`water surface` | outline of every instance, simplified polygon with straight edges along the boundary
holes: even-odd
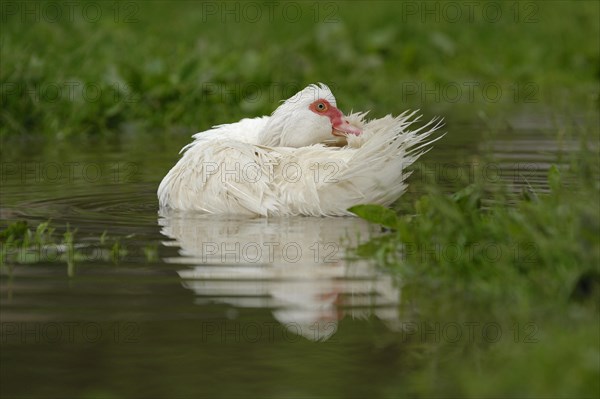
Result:
[[[296,397],[307,396],[364,397],[389,396],[400,389],[397,382],[417,367],[421,336],[417,305],[403,295],[401,278],[378,265],[377,260],[357,259],[351,249],[381,233],[380,229],[356,218],[256,218],[159,212],[155,191],[163,175],[176,160],[178,149],[188,141],[187,135],[172,135],[165,139],[140,142],[127,136],[113,142],[91,142],[76,144],[33,142],[3,147],[1,211],[3,227],[13,220],[27,220],[32,226],[50,219],[59,230],[75,229],[81,257],[70,270],[62,259],[41,254],[32,264],[6,264],[1,270],[0,291],[2,302],[2,365],[2,390],[5,395],[81,397],[171,397],[195,395],[201,397]],[[486,179],[509,182],[517,192],[527,185],[544,191],[547,167],[560,160],[558,154],[578,147],[573,141],[556,142],[553,130],[518,125],[488,141],[481,140],[481,127],[451,127],[462,133],[448,136],[421,160],[428,172],[414,175],[409,182],[416,193],[430,176],[449,187],[475,178],[468,174],[475,162],[484,162],[480,155],[491,148],[495,158]],[[113,263],[94,250],[102,233],[119,238],[126,251]]]

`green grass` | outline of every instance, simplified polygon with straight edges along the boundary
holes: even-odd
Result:
[[[403,297],[410,300],[406,315],[406,320],[429,321],[434,320],[442,325],[457,323],[464,329],[465,323],[477,322],[478,329],[473,343],[428,340],[422,347],[427,356],[412,359],[420,365],[399,389],[400,393],[418,393],[423,396],[516,397],[597,397],[600,387],[597,376],[600,371],[599,316],[600,304],[600,190],[597,148],[582,141],[582,151],[571,155],[573,161],[561,169],[553,165],[548,172],[549,192],[528,191],[517,195],[505,187],[478,181],[452,194],[446,194],[433,184],[428,186],[427,193],[397,212],[374,205],[362,205],[352,208],[356,214],[385,228],[388,232],[355,249],[358,256],[375,258],[402,277]],[[502,338],[499,343],[483,340],[481,330],[486,323],[493,323],[501,329]]]
[[[0,231],[0,268],[7,268],[10,276],[13,267],[20,265],[29,265],[54,263],[59,267],[66,266],[66,273],[70,278],[76,275],[76,265],[97,262],[117,264],[127,257],[140,261],[153,262],[158,260],[156,244],[148,243],[140,249],[133,234],[123,237],[109,236],[106,231],[99,237],[92,236],[83,238],[77,235],[77,230],[72,231],[68,223],[66,226],[57,226],[65,231],[61,234],[56,233],[56,228],[52,226],[50,221],[38,224],[33,230],[26,221],[16,221],[8,225]],[[131,254],[129,250],[138,251],[142,254]]]
[[[320,81],[332,85],[344,111],[374,109],[373,116],[400,112],[407,108],[421,108],[428,114],[443,113],[447,119],[471,120],[479,112],[494,114],[520,105],[549,104],[572,110],[598,96],[600,31],[598,3],[593,1],[569,2],[531,2],[503,4],[498,21],[482,14],[487,2],[478,3],[470,20],[467,8],[462,7],[460,22],[454,22],[444,2],[433,3],[441,10],[429,16],[408,11],[413,2],[329,2],[318,7],[312,2],[291,3],[301,11],[299,19],[284,13],[286,3],[281,2],[271,18],[265,8],[256,21],[240,7],[238,23],[233,16],[212,15],[201,3],[191,1],[167,2],[129,2],[119,7],[109,2],[89,2],[101,8],[101,17],[85,16],[82,2],[70,18],[67,6],[57,2],[64,16],[56,22],[44,15],[45,3],[38,3],[38,12],[28,16],[18,11],[3,15],[2,25],[0,83],[2,90],[1,135],[42,135],[57,139],[75,135],[104,135],[125,130],[143,133],[180,128],[193,131],[214,124],[272,112],[276,103],[308,84]],[[497,101],[494,87],[503,90]],[[452,85],[461,90],[457,98]],[[468,87],[474,87],[471,99]]]
[[[495,300],[499,294],[504,299],[522,299],[514,296],[519,284],[524,281],[530,284],[522,290],[531,294],[568,296],[571,286],[581,274],[597,270],[596,266],[600,264],[598,237],[600,233],[600,212],[588,204],[600,200],[598,182],[589,182],[592,187],[571,192],[572,188],[564,189],[560,187],[560,173],[554,165],[550,172],[550,180],[553,187],[551,194],[537,194],[535,199],[518,201],[515,207],[507,205],[510,201],[499,195],[495,198],[496,205],[483,208],[484,187],[474,184],[448,197],[431,186],[431,193],[423,196],[415,202],[413,210],[419,216],[407,215],[398,217],[392,210],[373,205],[361,205],[351,209],[358,215],[393,229],[395,234],[385,235],[363,248],[365,253],[373,255],[385,263],[393,264],[404,277],[416,279],[418,284],[436,284],[436,278],[454,280],[453,289],[467,293],[471,291],[480,298],[488,293]]]

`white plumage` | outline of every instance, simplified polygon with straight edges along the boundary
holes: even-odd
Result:
[[[336,107],[336,101],[328,87],[322,84],[309,86],[287,100],[269,116],[241,120],[236,123],[216,126],[209,130],[194,135],[195,141],[182,148],[183,156],[164,178],[157,191],[161,208],[198,211],[216,214],[253,214],[265,216],[290,215],[333,216],[350,215],[349,207],[364,203],[389,205],[405,191],[406,168],[418,158],[434,140],[428,138],[442,124],[436,119],[413,131],[408,127],[419,119],[414,112],[405,112],[397,117],[388,116],[365,122],[365,113],[355,113],[344,117]],[[342,148],[327,145],[344,139],[341,135],[346,137]]]

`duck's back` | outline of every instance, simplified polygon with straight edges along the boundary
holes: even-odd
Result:
[[[194,135],[195,140],[182,149],[183,155],[162,181],[158,189],[158,194],[160,206],[174,209],[202,211],[207,213],[252,214],[266,215],[276,211],[276,200],[270,177],[270,167],[278,161],[272,159],[276,154],[272,154],[258,146],[259,134],[270,118],[269,117],[248,118],[232,124],[218,125],[209,130]]]
[[[229,139],[251,144],[258,144],[259,140],[259,133],[263,130],[269,119],[268,115],[263,117],[251,118],[246,118],[235,123],[218,125],[206,131],[200,132],[192,136],[196,140],[189,144],[186,148],[194,145],[199,141],[218,139]]]

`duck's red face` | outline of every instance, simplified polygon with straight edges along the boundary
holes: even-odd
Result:
[[[335,136],[347,136],[348,134],[359,135],[363,132],[361,129],[350,124],[345,120],[342,112],[337,108],[324,99],[319,99],[310,104],[309,109],[313,112],[319,115],[328,117],[330,119],[332,127],[332,134]]]

